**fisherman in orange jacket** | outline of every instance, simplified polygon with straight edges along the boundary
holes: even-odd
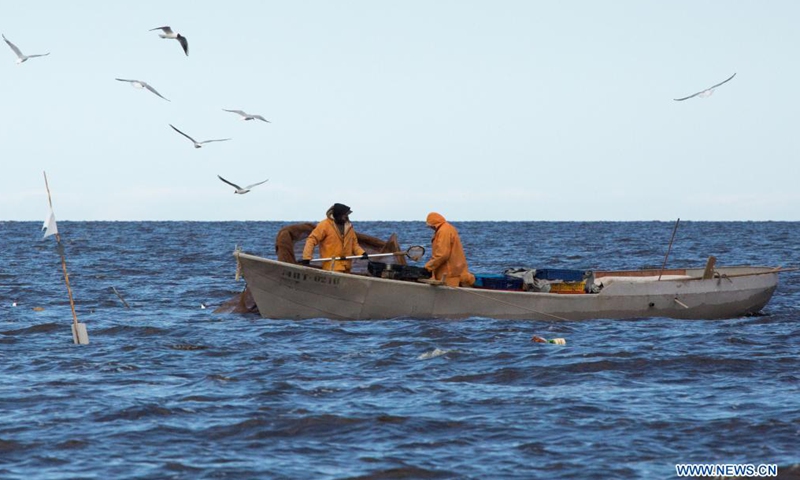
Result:
[[[315,247],[319,244],[320,257],[323,258],[361,255],[363,259],[368,259],[368,255],[358,242],[356,234],[349,220],[349,213],[353,213],[349,207],[336,202],[327,212],[327,218],[321,221],[307,238],[300,263],[307,266],[312,258]],[[351,271],[352,261],[348,260],[325,261],[322,265],[322,269],[348,273]]]
[[[425,264],[425,268],[430,271],[436,280],[444,280],[446,285],[455,287],[462,286],[470,286],[474,284],[476,278],[469,272],[466,259],[458,232],[455,227],[448,223],[442,215],[433,212],[428,214],[426,224],[435,231],[432,241],[432,255],[430,260]]]

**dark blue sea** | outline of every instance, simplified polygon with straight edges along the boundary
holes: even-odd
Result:
[[[781,478],[800,478],[800,273],[782,273],[776,294],[760,315],[712,322],[653,318],[575,322],[468,320],[303,321],[265,320],[253,315],[212,313],[245,287],[235,279],[234,247],[274,259],[274,235],[286,222],[73,222],[59,222],[79,321],[87,324],[90,345],[74,346],[70,328],[72,317],[54,237],[41,240],[40,222],[0,222],[0,479],[215,478],[238,479],[538,479],[676,478],[676,463],[777,464]],[[499,273],[506,267],[621,269],[662,266],[673,228],[672,222],[453,222],[460,230],[472,272]],[[800,222],[680,222],[667,267],[702,267],[709,255],[717,256],[717,265],[800,266]],[[420,222],[355,222],[358,231],[384,239],[396,232],[403,247],[430,243],[430,231]],[[566,346],[531,342],[532,335],[566,338]]]

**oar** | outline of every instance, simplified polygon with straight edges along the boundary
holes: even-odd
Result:
[[[777,267],[767,271],[749,273],[731,274],[722,274],[719,278],[730,278],[761,275],[785,272],[788,272],[800,270],[800,268],[785,268]]]
[[[419,260],[425,254],[425,248],[421,246],[417,245],[408,248],[405,252],[399,252],[375,254],[369,254],[368,258],[373,258],[393,256],[404,255],[415,261]],[[311,259],[310,262],[342,261],[358,259],[362,259],[363,257],[359,255],[353,256],[334,257]]]

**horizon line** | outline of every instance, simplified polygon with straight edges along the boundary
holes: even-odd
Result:
[[[246,220],[200,220],[178,219],[166,219],[156,220],[152,219],[138,220],[76,220],[64,219],[57,222],[99,222],[112,223],[116,222],[121,223],[150,222],[155,223],[161,222],[166,223],[171,222],[192,223],[228,223],[262,222],[309,223],[317,223],[321,220],[267,220],[263,219],[257,220],[250,219]],[[527,222],[550,223],[624,223],[647,222],[675,222],[677,219],[663,219],[613,220],[609,219],[601,220],[543,220],[539,219],[515,220],[468,220],[448,219],[447,222],[472,223],[523,223]],[[680,222],[736,223],[798,223],[800,220],[717,220],[701,219],[697,220],[687,219],[681,219]],[[425,218],[409,220],[381,220],[361,219],[350,222],[354,224],[362,222],[407,223],[420,222],[425,223]],[[21,223],[34,222],[41,223],[43,220],[10,220],[0,219],[0,223],[16,222]]]

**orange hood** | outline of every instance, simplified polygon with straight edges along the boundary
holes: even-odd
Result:
[[[428,213],[426,220],[426,224],[431,227],[437,229],[446,222],[445,218],[440,214],[435,212]]]

